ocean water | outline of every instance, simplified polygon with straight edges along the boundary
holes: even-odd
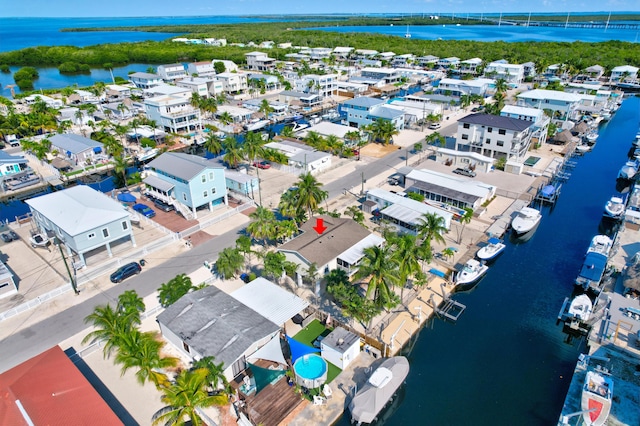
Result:
[[[592,237],[597,234],[604,205],[615,191],[617,172],[624,162],[640,122],[640,97],[626,100],[611,122],[601,127],[598,141],[593,151],[575,159],[577,163],[554,208],[544,207],[542,221],[532,239],[525,243],[516,244],[506,238],[507,248],[472,291],[457,294],[453,298],[468,306],[456,324],[435,320],[432,327],[423,329],[408,354],[411,370],[404,389],[379,424],[400,425],[549,426],[557,423],[578,355],[584,350],[579,341],[568,343],[561,326],[556,326],[555,321],[565,297],[570,296],[586,250]],[[338,422],[338,426],[348,426],[348,413]]]

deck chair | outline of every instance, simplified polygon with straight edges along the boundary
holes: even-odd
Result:
[[[316,405],[322,405],[326,404],[326,398],[316,395],[313,398],[313,404]]]
[[[326,399],[331,399],[332,395],[332,390],[328,384],[324,384],[322,388],[322,392]]]

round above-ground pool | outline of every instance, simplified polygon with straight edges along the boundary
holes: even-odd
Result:
[[[328,367],[327,363],[321,356],[314,354],[309,354],[301,357],[295,362],[293,367],[296,378],[296,383],[301,386],[311,389],[320,387],[326,382]]]

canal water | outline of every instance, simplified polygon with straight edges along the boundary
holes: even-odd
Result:
[[[490,268],[485,278],[471,291],[457,294],[453,298],[468,306],[456,324],[435,320],[430,327],[424,328],[408,354],[411,370],[404,389],[379,423],[387,425],[490,425],[549,426],[557,423],[578,355],[584,348],[578,340],[568,344],[562,329],[555,321],[563,301],[573,291],[573,281],[578,273],[591,238],[597,233],[604,205],[615,191],[617,172],[624,162],[639,125],[640,113],[640,97],[626,100],[610,122],[601,127],[599,139],[593,150],[582,157],[575,157],[576,164],[554,208],[544,208],[542,222],[533,237],[527,243],[515,244],[506,239],[507,249]],[[337,424],[344,426],[349,424],[348,413]]]

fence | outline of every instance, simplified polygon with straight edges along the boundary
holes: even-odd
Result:
[[[31,309],[36,307],[43,303],[60,295],[68,292],[72,290],[71,284],[66,284],[51,291],[19,305],[4,312],[0,312],[0,321],[3,321],[14,316]]]
[[[178,239],[187,237],[202,229],[204,229],[212,225],[235,215],[241,212],[250,208],[255,207],[255,203],[253,201],[240,205],[233,209],[227,211],[220,215],[215,216],[209,219],[205,220],[194,226],[180,232],[176,234]]]

